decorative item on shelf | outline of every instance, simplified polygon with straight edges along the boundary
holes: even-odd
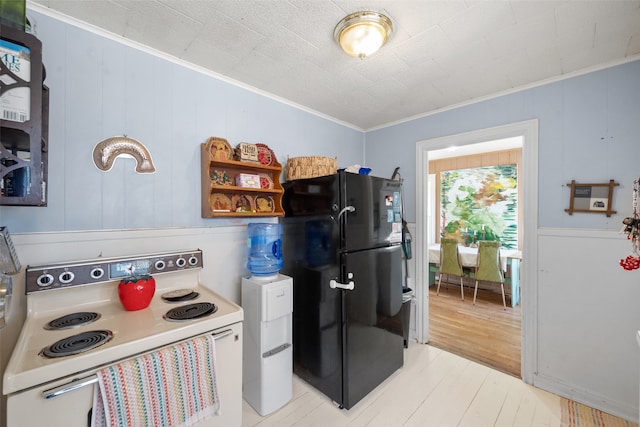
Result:
[[[211,174],[211,179],[215,184],[225,186],[229,186],[233,185],[233,183],[231,179],[228,175],[226,171],[214,169],[212,173]]]
[[[234,151],[234,158],[239,161],[254,162],[258,162],[258,147],[254,144],[243,142],[238,145]]]
[[[233,212],[237,212],[246,213],[251,213],[255,211],[254,205],[252,199],[248,196],[244,194],[236,194],[232,196],[231,204]]]
[[[0,96],[0,117],[4,120],[22,123],[30,120],[31,109],[30,102],[30,90],[29,86],[20,87],[19,81],[23,81],[27,83],[31,83],[30,69],[31,71],[30,58],[30,49],[17,43],[13,43],[8,40],[0,39],[0,58],[2,58],[2,63],[7,67],[8,73],[3,73],[3,92]]]
[[[211,195],[210,206],[214,212],[232,212],[232,203],[230,198],[226,195],[222,193],[214,193]]]
[[[240,161],[236,159],[220,159],[216,156],[220,154],[218,150],[212,149],[211,140],[200,144],[201,154],[201,212],[203,218],[234,217],[281,217],[285,215],[282,206],[282,199],[284,191],[280,182],[282,168],[269,148],[263,145],[256,148],[264,155],[256,157],[269,165],[254,161]],[[256,196],[265,196],[257,200]],[[231,181],[229,185],[221,184]]]
[[[241,173],[236,176],[236,186],[247,188],[261,188],[260,177],[256,174],[249,174]]]
[[[640,178],[634,181],[632,196],[632,216],[623,219],[624,228],[621,231],[627,234],[627,240],[630,240],[632,245],[632,253],[625,258],[620,260],[619,264],[626,270],[640,269],[640,214],[638,211],[638,200],[640,189]]]
[[[154,173],[156,169],[153,164],[149,150],[139,141],[124,135],[125,136],[112,137],[102,140],[94,147],[93,154],[93,161],[97,168],[105,172],[110,170],[118,157],[131,157],[135,159],[137,163],[135,171],[138,173]]]
[[[322,156],[304,156],[302,157],[292,157],[287,160],[286,169],[286,180],[289,181],[299,179],[311,178],[335,174],[337,171],[337,158],[326,157]]]
[[[208,147],[213,159],[220,160],[231,160],[233,157],[233,153],[234,151],[231,146],[226,139],[218,137],[209,137],[206,143]]]
[[[26,0],[16,1],[0,1],[0,2],[0,24],[10,26],[24,32],[25,30],[27,18],[26,17]]]
[[[268,174],[264,173],[260,173],[259,176],[260,184],[260,188],[265,189],[273,189],[274,187],[274,183],[272,179]]]
[[[264,144],[259,143],[256,144],[258,151],[257,158],[258,156],[258,162],[263,165],[270,166],[275,165],[276,161],[276,157],[274,153],[268,146]]]
[[[255,197],[255,208],[257,212],[262,213],[274,212],[275,208],[275,204],[273,198],[270,196],[259,195]]]

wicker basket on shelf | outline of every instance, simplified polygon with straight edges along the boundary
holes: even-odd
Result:
[[[337,158],[326,157],[322,156],[304,156],[302,157],[295,157],[287,159],[286,170],[286,180],[289,181],[297,179],[311,178],[335,174],[337,171]]]

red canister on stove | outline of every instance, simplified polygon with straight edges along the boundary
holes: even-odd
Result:
[[[124,308],[129,311],[135,311],[148,307],[154,295],[156,286],[154,278],[150,275],[145,275],[141,276],[132,276],[122,279],[118,286],[118,294],[121,302]]]

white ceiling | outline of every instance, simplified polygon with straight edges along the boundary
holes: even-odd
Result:
[[[37,3],[110,32],[210,70],[215,73],[361,129],[369,129],[556,78],[640,58],[640,0],[574,0],[570,1],[522,0],[383,0],[33,0],[29,0],[29,5]],[[348,13],[367,9],[384,12],[392,19],[395,31],[381,51],[363,60],[350,57],[342,52],[333,39],[334,26]]]

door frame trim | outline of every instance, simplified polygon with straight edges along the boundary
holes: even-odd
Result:
[[[455,146],[466,145],[519,136],[523,137],[522,156],[522,203],[527,207],[523,211],[523,261],[521,269],[522,339],[521,364],[522,380],[532,385],[534,376],[537,371],[537,313],[535,304],[538,296],[538,285],[537,274],[538,268],[537,245],[538,213],[538,147],[539,125],[538,118],[525,121],[420,141],[416,143],[416,266],[416,337],[419,343],[429,343],[429,325],[428,243],[429,239],[427,223],[428,211],[425,200],[428,200],[429,151]]]

